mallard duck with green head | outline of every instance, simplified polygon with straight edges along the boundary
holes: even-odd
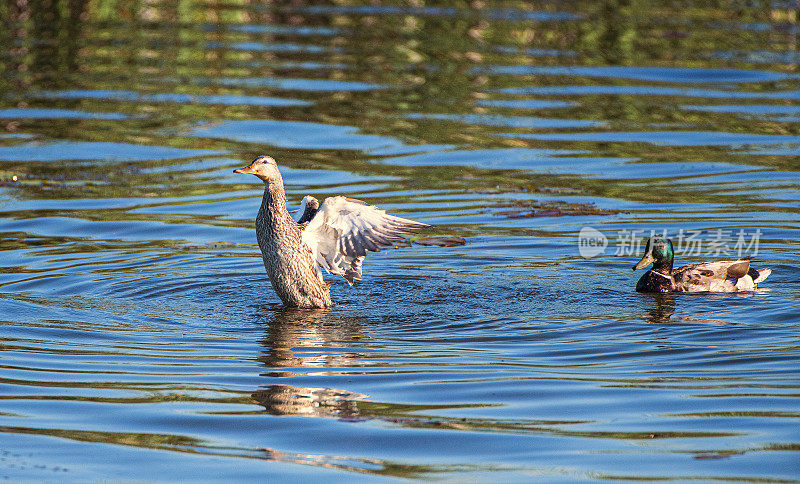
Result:
[[[643,258],[634,266],[633,270],[643,269],[652,263],[652,267],[639,280],[636,287],[636,292],[728,292],[751,291],[757,289],[757,284],[767,278],[771,273],[770,269],[757,270],[750,267],[750,259],[743,259],[689,264],[673,270],[674,252],[672,241],[663,237],[652,237],[648,239]]]

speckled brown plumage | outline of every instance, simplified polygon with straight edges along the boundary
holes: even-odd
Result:
[[[256,220],[256,233],[265,268],[273,288],[283,302],[288,306],[304,308],[322,308],[332,306],[329,285],[319,278],[317,264],[313,258],[311,250],[302,243],[300,226],[292,219],[287,209],[283,184],[274,182],[267,185]]]

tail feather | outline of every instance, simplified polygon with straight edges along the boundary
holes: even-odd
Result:
[[[771,269],[763,269],[759,271],[758,272],[758,277],[754,279],[753,283],[759,283],[765,280],[772,273]]]

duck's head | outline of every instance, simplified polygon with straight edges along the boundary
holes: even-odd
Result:
[[[282,179],[276,163],[274,159],[268,156],[259,156],[252,161],[251,164],[245,167],[234,170],[234,173],[255,175],[267,184],[271,182],[282,181]]]
[[[664,237],[659,237],[650,237],[647,242],[644,255],[640,261],[633,267],[633,270],[642,269],[653,263],[653,269],[658,271],[670,273],[672,269],[674,254],[673,246],[670,240]]]

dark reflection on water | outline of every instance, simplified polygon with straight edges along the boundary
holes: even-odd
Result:
[[[800,207],[796,6],[790,3],[536,2],[470,3],[168,2],[59,1],[0,4],[0,147],[0,476],[13,480],[252,480],[433,479],[503,482],[606,480],[796,482],[800,472],[798,340]],[[337,306],[325,312],[282,309],[265,276],[252,229],[261,187],[230,171],[261,152],[273,155],[282,166],[291,209],[306,195],[359,197],[394,213],[436,225],[426,236],[462,237],[467,244],[451,248],[417,244],[368,256],[362,284],[329,278]],[[639,274],[629,271],[643,249],[634,243],[653,231],[677,238],[695,232],[700,245],[678,251],[679,263],[735,257],[739,233],[748,243],[755,265],[775,271],[757,293],[652,295],[632,292]],[[582,228],[593,227],[607,239],[603,255],[584,259],[577,243]]]

